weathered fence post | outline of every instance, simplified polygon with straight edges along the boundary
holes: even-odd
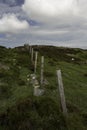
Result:
[[[65,98],[63,84],[62,79],[61,70],[57,70],[58,84],[59,91],[60,95],[61,104],[64,116],[65,115],[67,115],[67,110]]]
[[[33,63],[33,52],[34,52],[32,47],[31,54],[31,60]]]
[[[35,62],[34,73],[36,73],[37,63],[38,52],[36,50],[35,55]]]
[[[41,59],[41,86],[43,85],[44,75],[43,77],[44,69],[44,56],[42,56]]]
[[[31,55],[31,53],[32,47],[30,45],[29,51]]]

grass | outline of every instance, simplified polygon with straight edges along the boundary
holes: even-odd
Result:
[[[38,50],[39,51],[38,58],[37,78],[40,83],[40,64],[41,56],[43,55],[45,56],[44,73],[44,78],[45,78],[47,82],[48,83],[42,87],[46,90],[43,96],[37,97],[33,96],[33,88],[31,83],[27,81],[27,75],[33,73],[33,65],[31,64],[31,60],[29,52],[25,45],[20,47],[17,47],[12,49],[8,49],[4,47],[0,47],[0,64],[6,68],[0,68],[0,123],[0,130],[16,130],[14,129],[21,130],[55,130],[86,130],[87,128],[87,73],[87,65],[86,61],[87,55],[87,51],[79,49],[61,48],[49,46],[33,46],[34,50]],[[68,111],[68,117],[65,118],[63,115],[60,103],[60,98],[58,88],[57,78],[56,71],[57,69],[61,69],[65,93],[66,100]],[[74,61],[72,61],[72,58],[74,58]]]

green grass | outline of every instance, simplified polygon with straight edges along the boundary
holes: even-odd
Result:
[[[11,49],[3,48],[5,47],[0,47],[0,63],[2,66],[4,65],[9,67],[8,71],[7,69],[0,68],[0,130],[16,130],[14,129],[21,130],[55,130],[86,130],[87,128],[87,62],[86,64],[87,58],[87,51],[85,50],[77,49],[61,48],[49,46],[33,46],[34,50],[38,50],[39,52],[38,58],[37,73],[37,78],[40,83],[40,64],[41,56],[43,55],[45,56],[44,73],[44,77],[48,82],[48,84],[44,85],[45,92],[43,96],[37,97],[33,96],[33,87],[31,83],[27,81],[27,75],[33,73],[33,67],[28,49],[27,49],[25,45],[24,47],[19,47]],[[68,117],[64,117],[62,112],[58,87],[57,77],[56,70],[61,68],[65,94],[68,111]],[[72,61],[72,59],[73,58],[76,60]]]

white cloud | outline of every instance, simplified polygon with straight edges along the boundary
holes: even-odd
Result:
[[[3,15],[3,16],[0,20],[0,33],[17,33],[23,30],[25,30],[29,28],[29,25],[27,21],[25,20],[20,21],[15,15],[16,14],[7,14]]]
[[[5,34],[5,39],[3,39],[3,35],[1,35],[1,39],[0,43],[3,44],[5,43],[10,46],[10,45],[14,46],[18,45],[15,43],[25,43],[31,41],[31,44],[37,44],[38,42],[35,42],[39,40],[39,45],[40,44],[63,45],[81,46],[86,46],[87,49],[87,0],[25,0],[24,4],[21,9],[21,6],[10,7],[6,5],[3,5],[3,7],[0,3],[0,34],[4,33],[2,32],[8,32],[6,33]],[[32,24],[28,25],[27,20],[31,20]],[[2,17],[3,13],[4,15],[6,13],[10,13],[9,15],[5,15]],[[26,20],[20,20],[17,18],[24,19]],[[20,32],[19,34],[16,32]],[[25,29],[29,28],[28,29],[28,30]],[[10,14],[13,13],[15,14]]]
[[[79,10],[78,9],[78,4],[77,0],[25,0],[25,2],[23,6],[22,7],[23,10],[28,14],[30,18],[35,20],[43,22],[47,22],[49,21],[51,22],[59,19],[59,18],[64,16],[64,17],[68,16],[66,17],[73,15],[77,16]]]

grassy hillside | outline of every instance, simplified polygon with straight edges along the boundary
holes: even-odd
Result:
[[[87,128],[87,50],[57,47],[49,46],[33,46],[34,50],[39,52],[38,54],[37,77],[40,83],[40,63],[41,57],[43,54],[45,58],[44,73],[44,78],[49,83],[45,85],[44,84],[43,88],[45,92],[42,96],[36,97],[33,94],[33,87],[30,81],[27,80],[28,76],[29,75],[33,73],[33,64],[31,63],[31,59],[30,55],[29,50],[26,46],[17,47],[12,49],[10,48],[8,49],[4,47],[0,46],[0,130],[55,130],[86,130]],[[57,69],[61,69],[65,93],[66,100],[68,111],[68,116],[64,117],[61,109],[60,100],[58,89],[57,79],[56,72]]]

